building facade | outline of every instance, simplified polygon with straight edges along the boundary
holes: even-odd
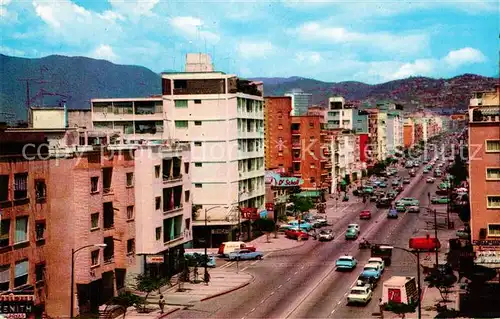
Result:
[[[404,123],[403,126],[403,146],[406,148],[410,148],[414,146],[415,142],[415,126],[413,120],[409,118],[407,118]]]
[[[265,165],[266,169],[278,169],[283,173],[291,173],[292,171],[291,118],[290,114],[292,109],[292,97],[265,97],[264,101],[264,105],[265,149]]]
[[[330,97],[328,103],[328,129],[336,129],[353,130],[353,113],[354,111],[351,105],[346,104],[344,97]]]
[[[307,114],[308,109],[312,104],[312,94],[303,92],[301,89],[295,89],[291,91],[284,94],[286,96],[291,98],[292,108],[290,115],[295,116],[299,116]]]
[[[388,119],[386,110],[380,110],[377,114],[377,160],[382,161],[386,159],[388,154],[387,141],[388,140],[387,135],[387,119]]]

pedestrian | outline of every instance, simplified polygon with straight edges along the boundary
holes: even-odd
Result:
[[[382,299],[383,298],[379,298],[379,303],[380,317],[383,319],[384,317],[384,305]]]
[[[164,313],[165,301],[163,298],[164,298],[163,295],[160,295],[159,304],[160,309],[160,313],[162,314]]]

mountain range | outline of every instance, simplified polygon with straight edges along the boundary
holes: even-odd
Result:
[[[89,108],[91,98],[128,97],[141,97],[161,94],[161,76],[145,67],[115,64],[105,60],[100,60],[84,57],[71,57],[56,55],[33,59],[0,55],[0,120],[25,120],[27,115],[26,106],[27,95],[32,106],[52,106],[65,99],[69,108]],[[253,78],[263,82],[265,95],[281,95],[293,89],[299,89],[312,94],[313,105],[326,105],[329,96],[340,95],[355,103],[371,103],[382,100],[389,100],[402,104],[407,108],[421,107],[432,108],[461,108],[466,106],[473,91],[491,89],[498,83],[498,79],[471,74],[466,74],[448,79],[435,79],[424,77],[414,77],[373,85],[351,81],[333,83],[300,77],[278,78]],[[27,84],[29,84],[29,93],[27,93]]]

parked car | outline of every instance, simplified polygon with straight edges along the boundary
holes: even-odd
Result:
[[[370,264],[366,264],[363,268],[362,274],[367,277],[371,277],[377,281],[380,279],[381,275],[381,269],[380,265],[373,263],[368,263]]]
[[[434,183],[435,182],[435,178],[431,177],[429,177],[426,179],[426,183]]]
[[[409,175],[412,177],[415,177],[416,175],[416,173],[414,169],[413,169],[409,171]]]
[[[407,212],[412,213],[418,213],[420,212],[420,208],[417,206],[410,206],[407,208]]]
[[[229,260],[250,260],[255,259],[259,260],[263,258],[263,253],[258,251],[252,251],[245,249],[241,249],[243,250],[237,250],[229,254]]]
[[[291,239],[295,239],[299,240],[300,239],[305,240],[309,239],[309,234],[303,230],[299,230],[298,228],[291,228],[285,231],[285,235],[286,237]]]
[[[228,256],[231,252],[242,249],[248,249],[246,250],[256,251],[256,247],[247,244],[241,241],[229,241],[227,242],[223,242],[219,247],[218,251],[218,255],[224,256]]]
[[[334,237],[333,230],[329,229],[325,229],[321,230],[318,236],[318,240],[321,241],[329,241],[334,239]]]
[[[408,206],[420,206],[420,204],[419,200],[416,199],[411,197],[404,197],[399,200],[403,205]]]
[[[431,203],[434,204],[445,204],[449,203],[449,198],[446,196],[435,196],[431,198]]]
[[[430,170],[426,168],[424,168],[423,173],[424,174],[428,174]]]
[[[383,198],[379,198],[376,205],[377,208],[389,208],[391,205],[391,199],[387,197],[381,197]]]
[[[395,208],[397,212],[406,212],[406,207],[403,203],[397,202],[396,201]]]
[[[350,270],[354,269],[357,265],[357,260],[352,256],[347,255],[341,257],[336,260],[336,269],[339,270]]]
[[[456,236],[461,239],[469,239],[470,235],[470,232],[464,227],[465,228],[458,229],[456,232]]]
[[[359,236],[359,231],[357,229],[353,228],[348,228],[345,234],[345,238],[346,240],[350,240],[352,239],[354,240],[358,238]]]
[[[398,186],[400,182],[399,179],[396,179],[392,181],[391,185],[394,186]]]
[[[379,183],[381,184],[377,185],[381,188],[386,188],[387,186],[387,184],[386,183],[382,181],[382,182]]]
[[[364,210],[360,212],[359,217],[361,219],[371,219],[371,211],[369,210]]]
[[[365,305],[369,303],[372,298],[373,294],[373,292],[370,286],[368,285],[364,285],[366,286],[358,286],[352,287],[347,297],[347,303],[350,304],[361,304]]]
[[[215,268],[216,266],[216,259],[214,255],[213,254],[209,254],[208,256],[207,254],[207,261],[206,266],[210,268]],[[190,256],[194,258],[198,256],[204,256],[204,254],[195,252],[185,252],[184,255],[186,257]],[[201,266],[204,267],[205,265],[204,261],[203,263],[202,261]]]
[[[370,195],[373,194],[374,190],[375,189],[371,186],[365,186],[363,189],[363,193],[366,194]]]
[[[313,227],[310,223],[303,221],[300,222],[296,220],[292,221],[287,224],[291,226],[290,228],[299,228],[306,231],[306,232],[312,229]]]
[[[398,218],[398,213],[397,209],[391,209],[388,211],[387,218],[391,219]]]
[[[384,272],[385,268],[385,263],[383,259],[379,257],[372,257],[368,259],[368,264],[375,263],[375,264],[379,264],[381,271],[382,272]]]

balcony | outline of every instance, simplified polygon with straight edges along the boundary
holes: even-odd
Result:
[[[248,112],[240,109],[239,111],[238,109],[237,115],[239,118],[258,119],[263,119],[264,117],[264,113],[262,112],[256,111]]]
[[[177,181],[182,181],[183,176],[181,173],[180,175],[174,176],[163,175],[163,182],[164,184],[168,183],[179,182]]]
[[[500,122],[500,108],[498,107],[481,107],[483,108],[472,110],[474,111],[470,112],[471,116],[469,117],[471,123],[496,123]]]
[[[325,169],[331,169],[332,168],[332,164],[330,163],[326,163],[325,165]]]
[[[238,131],[238,138],[243,139],[243,138],[256,139],[264,138],[264,132],[260,131],[256,131],[244,132]]]
[[[168,214],[180,211],[183,209],[183,205],[177,205],[179,206],[175,206],[167,208],[168,209],[170,210],[168,210],[163,212],[164,214]]]

